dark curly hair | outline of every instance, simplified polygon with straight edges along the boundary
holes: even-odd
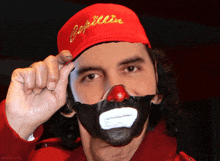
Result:
[[[153,107],[149,118],[149,122],[148,126],[147,131],[152,131],[158,123],[162,120],[166,122],[166,131],[169,136],[175,137],[178,132],[177,120],[177,116],[180,110],[178,105],[179,101],[178,96],[178,92],[174,70],[172,68],[172,63],[168,59],[163,51],[159,49],[151,49],[146,46],[147,50],[156,69],[158,74],[158,85],[157,83],[158,94],[162,95],[163,99],[160,105],[153,105],[158,107]],[[67,91],[67,100],[66,105],[59,110],[51,119],[53,120],[50,126],[51,131],[54,135],[62,140],[63,147],[69,149],[74,149],[82,144],[74,141],[79,137],[80,137],[78,124],[77,117],[75,116],[71,118],[67,118],[59,113],[68,113],[73,112],[70,110],[74,103],[74,100],[70,86],[68,84]]]

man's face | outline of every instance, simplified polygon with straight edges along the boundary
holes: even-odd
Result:
[[[74,62],[75,66],[74,70],[71,74],[71,82],[72,90],[75,101],[86,104],[94,104],[101,101],[101,100],[105,100],[110,89],[114,86],[123,85],[126,90],[130,96],[139,96],[152,95],[156,94],[156,75],[153,64],[146,49],[145,45],[139,43],[117,42],[112,42],[110,43],[104,43],[94,46],[83,52],[81,56]],[[87,132],[80,123],[81,136],[82,135],[82,131]]]

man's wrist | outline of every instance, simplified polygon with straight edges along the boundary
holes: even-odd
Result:
[[[8,122],[8,123],[10,126],[22,139],[27,140],[28,140],[28,139],[31,135],[32,134],[33,134],[37,127],[37,126],[26,124],[27,121],[24,121],[17,119],[16,120],[7,116]]]

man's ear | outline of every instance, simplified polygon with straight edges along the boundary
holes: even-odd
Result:
[[[65,117],[69,118],[73,117],[76,113],[73,109],[72,112],[68,113],[61,112],[59,113]]]
[[[160,104],[161,103],[163,99],[163,95],[159,94],[156,94],[151,101],[153,104]]]

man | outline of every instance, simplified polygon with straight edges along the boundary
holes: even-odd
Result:
[[[4,159],[27,160],[61,160],[116,161],[121,160],[125,161],[132,160],[194,160],[183,152],[176,154],[176,143],[175,138],[168,137],[165,133],[165,125],[162,121],[155,129],[153,125],[157,125],[160,118],[159,116],[162,111],[167,112],[168,108],[175,107],[175,99],[169,98],[165,91],[173,89],[166,87],[158,80],[163,77],[158,76],[162,69],[159,65],[156,55],[152,52],[150,43],[138,18],[133,11],[121,5],[109,4],[95,4],[84,9],[73,16],[61,29],[58,34],[58,46],[60,53],[56,56],[49,56],[43,61],[32,64],[29,68],[21,69],[17,69],[13,72],[11,82],[6,99],[1,105],[1,157]],[[77,115],[82,146],[72,151],[61,149],[61,147],[56,145],[56,139],[44,142],[46,147],[35,150],[35,147],[42,133],[42,124],[47,121],[50,117],[64,105],[66,101],[66,88],[69,83],[70,91],[68,94],[67,107],[69,112],[60,112],[66,117],[71,117]],[[173,108],[168,116],[176,112]],[[169,78],[166,78],[165,84],[169,84]],[[174,101],[172,107],[168,100]],[[163,115],[164,120],[171,121]],[[165,104],[167,109],[161,110]],[[154,129],[152,132],[148,132],[150,128]],[[48,146],[51,142],[53,146],[47,147]],[[164,68],[162,72],[169,70]],[[151,118],[159,118],[155,120]]]

